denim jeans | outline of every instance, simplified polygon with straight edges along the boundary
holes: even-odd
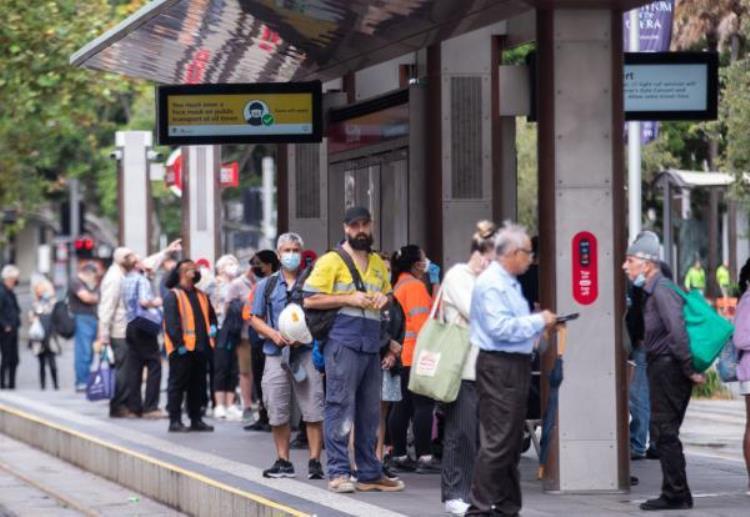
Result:
[[[74,357],[74,361],[76,385],[86,385],[91,365],[93,354],[93,344],[95,340],[97,331],[97,320],[96,316],[88,314],[75,314]]]
[[[632,354],[635,364],[635,369],[631,384],[629,388],[629,409],[632,419],[630,423],[630,444],[631,454],[640,455],[644,455],[648,447],[648,441],[651,410],[649,396],[649,389],[646,365],[646,351],[642,345],[634,350]]]

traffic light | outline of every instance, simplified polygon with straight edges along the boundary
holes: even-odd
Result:
[[[89,237],[80,237],[74,240],[74,247],[75,253],[78,258],[93,258],[94,241]]]

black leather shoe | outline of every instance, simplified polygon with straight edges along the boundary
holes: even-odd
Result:
[[[271,432],[271,427],[268,422],[260,419],[253,423],[243,426],[243,429],[248,431]]]
[[[630,478],[630,484],[631,486],[635,486],[639,485],[639,478],[631,475]]]
[[[658,460],[660,457],[655,447],[649,447],[647,450],[645,455],[647,459],[656,460]]]
[[[181,433],[185,433],[189,431],[188,427],[187,427],[180,421],[175,421],[170,423],[168,430],[170,432]]]
[[[660,497],[646,501],[640,505],[641,510],[648,511],[684,510],[693,508],[692,498],[677,500],[672,500],[668,499],[661,495]]]
[[[190,431],[195,432],[214,432],[214,427],[205,423],[205,422],[201,420],[191,422]]]

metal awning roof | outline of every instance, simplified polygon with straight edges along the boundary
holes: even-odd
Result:
[[[539,6],[572,7],[627,8],[643,4],[649,0],[274,0],[154,0],[112,29],[83,47],[71,57],[71,64],[167,84],[245,82],[267,82],[318,79],[328,80],[425,47],[429,45],[509,18]]]
[[[708,188],[719,187],[726,188],[735,182],[735,176],[728,173],[716,172],[691,171],[672,169],[668,169],[658,174],[654,183],[662,183],[666,181],[679,188]],[[749,176],[745,173],[745,182]]]

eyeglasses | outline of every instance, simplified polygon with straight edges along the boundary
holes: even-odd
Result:
[[[520,252],[522,252],[528,255],[529,257],[533,257],[535,254],[533,250],[522,248],[520,248],[515,251]]]

